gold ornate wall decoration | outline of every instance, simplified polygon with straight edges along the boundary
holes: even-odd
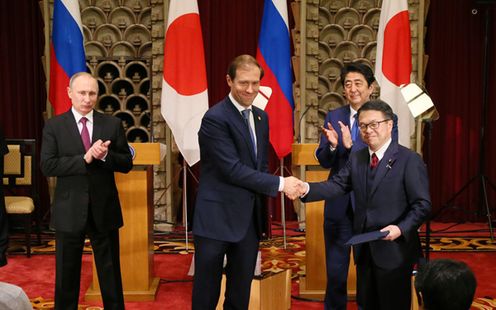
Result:
[[[101,94],[97,108],[105,113],[116,115],[123,120],[129,141],[152,141],[165,143],[171,151],[178,153],[172,142],[166,143],[167,136],[166,126],[160,112],[160,100],[163,59],[163,41],[169,0],[79,0],[84,34],[88,68],[98,78]],[[296,80],[294,85],[295,109],[295,133],[301,142],[318,142],[320,127],[328,110],[345,104],[339,74],[340,68],[349,61],[358,59],[367,63],[373,68],[375,61],[375,43],[380,14],[381,0],[290,0],[296,28],[291,29],[295,51],[293,59]],[[172,177],[174,168],[162,164],[154,168],[155,208],[155,219],[174,223],[173,199],[170,193],[176,182]],[[412,32],[412,56],[413,70],[412,79],[422,85],[424,55],[419,53],[423,48],[423,30],[427,0],[409,0],[410,17]],[[53,13],[53,0],[42,0],[46,24],[51,26],[51,17]],[[46,33],[47,43],[51,32],[50,28]]]
[[[151,11],[151,5],[150,0],[80,0],[80,6],[88,70],[97,78],[99,86],[99,98],[95,108],[101,112],[119,117],[122,121],[129,142],[148,142],[152,140],[151,93],[150,71],[152,58]]]
[[[299,0],[300,10],[303,5],[305,10],[306,35],[294,44],[304,44],[306,48],[305,61],[307,65],[301,77],[305,79],[305,90],[298,89],[294,92],[298,94],[304,94],[304,100],[297,100],[297,104],[304,104],[297,109],[296,117],[301,118],[305,112],[304,124],[301,124],[302,136],[306,138],[304,142],[318,142],[320,129],[328,111],[346,104],[340,78],[340,71],[343,66],[353,61],[360,61],[375,69],[376,44],[382,0]],[[425,6],[424,0],[409,0],[409,6],[412,42],[412,80],[416,81],[418,76],[423,74],[419,69],[419,58],[423,56],[423,50],[419,57],[419,50],[424,47],[418,45],[418,28],[423,28],[423,20],[418,18]],[[378,97],[380,89],[376,88],[371,97]],[[300,124],[296,124],[299,132]],[[298,55],[300,62],[302,57]]]
[[[96,108],[101,112],[117,116],[123,121],[128,141],[133,142],[161,142],[166,144],[165,130],[166,126],[160,112],[160,97],[162,77],[164,24],[167,0],[79,0],[88,70],[98,79],[100,95]],[[173,222],[172,214],[173,207],[170,193],[171,181],[166,181],[167,175],[165,161],[154,167],[154,200],[156,224],[162,222]],[[50,27],[45,31],[46,42],[50,42],[53,13],[53,0],[41,0],[46,23]],[[47,46],[46,55],[50,54]],[[168,173],[172,174],[171,168]]]

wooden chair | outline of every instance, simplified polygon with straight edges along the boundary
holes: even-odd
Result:
[[[5,201],[7,213],[10,218],[18,218],[22,220],[24,228],[27,258],[31,256],[31,237],[33,221],[35,223],[38,243],[41,244],[39,211],[37,207],[39,203],[39,193],[37,184],[36,171],[37,164],[36,153],[36,145],[34,139],[6,139],[7,144],[10,152],[4,156],[4,176],[3,181],[5,192]]]

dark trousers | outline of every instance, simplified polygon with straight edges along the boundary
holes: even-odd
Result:
[[[361,305],[363,310],[411,310],[411,278],[413,267],[410,265],[403,266],[395,269],[383,269],[376,266],[372,260],[369,247],[366,245],[361,248],[360,256],[357,263],[357,302]]]
[[[347,304],[347,281],[350,257],[350,247],[344,244],[353,236],[352,227],[352,219],[347,215],[338,220],[324,219],[324,231],[325,249],[326,261],[327,281],[324,305],[326,310],[346,310]]]
[[[119,236],[118,229],[102,232],[97,232],[90,228],[85,232],[76,233],[60,232],[56,231],[56,272],[55,295],[55,310],[77,310],[79,297],[82,254],[86,233],[90,240],[94,255],[104,308],[107,310],[111,309],[116,310],[124,309],[124,301],[120,267],[119,246]]]
[[[248,309],[251,285],[254,273],[259,245],[259,239],[255,230],[254,224],[252,223],[243,239],[235,243],[227,242],[194,235],[195,251],[195,270],[192,299],[192,310],[212,310],[216,308],[220,294],[224,255],[227,255],[227,264],[225,268],[226,280],[226,289],[224,305],[224,309]]]

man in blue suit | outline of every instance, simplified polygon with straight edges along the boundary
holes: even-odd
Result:
[[[330,168],[329,178],[334,174],[338,173],[341,168],[345,166],[350,153],[361,149],[367,146],[360,137],[356,119],[358,109],[369,100],[374,90],[374,75],[370,67],[362,63],[354,62],[343,67],[341,71],[341,82],[343,86],[344,96],[349,104],[328,112],[324,122],[324,126],[316,156],[321,166],[325,168]],[[352,193],[348,193],[342,196],[326,200],[324,212],[324,233],[327,279],[326,293],[324,303],[326,310],[346,310],[347,298],[347,282],[350,254],[350,247],[344,244],[352,237],[352,216],[353,212],[352,199]],[[393,139],[398,140],[397,119],[396,114],[394,118]]]
[[[224,309],[248,309],[251,283],[254,273],[259,242],[266,228],[265,195],[276,196],[280,190],[293,197],[298,191],[298,180],[292,177],[284,178],[267,173],[268,163],[269,131],[267,114],[252,104],[258,92],[260,80],[263,76],[263,69],[252,56],[242,55],[235,58],[230,64],[226,78],[230,89],[229,95],[207,111],[203,118],[199,134],[201,161],[200,183],[195,207],[193,230],[195,246],[195,272],[192,299],[192,310],[206,310],[215,309],[219,298],[224,256],[227,256],[226,275],[226,289]]]
[[[305,194],[302,200],[306,202],[339,197],[352,191],[354,192],[355,205],[353,221],[353,235],[379,230],[390,232],[384,239],[354,246],[354,256],[357,267],[357,300],[363,309],[397,310],[410,309],[411,299],[411,275],[413,266],[421,255],[420,243],[417,230],[430,213],[431,207],[426,167],[418,154],[398,144],[392,137],[394,115],[389,105],[382,100],[366,102],[358,111],[358,124],[362,140],[368,147],[351,153],[345,166],[329,180],[325,182],[307,184],[306,188],[301,190],[301,194]]]

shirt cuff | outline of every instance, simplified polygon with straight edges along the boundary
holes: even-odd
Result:
[[[285,181],[283,177],[279,176],[279,186],[278,191],[281,192],[283,191],[285,183]]]
[[[309,193],[310,189],[309,184],[308,182],[304,182],[304,184],[306,188],[305,193],[301,196],[299,197],[302,198],[304,197]]]

